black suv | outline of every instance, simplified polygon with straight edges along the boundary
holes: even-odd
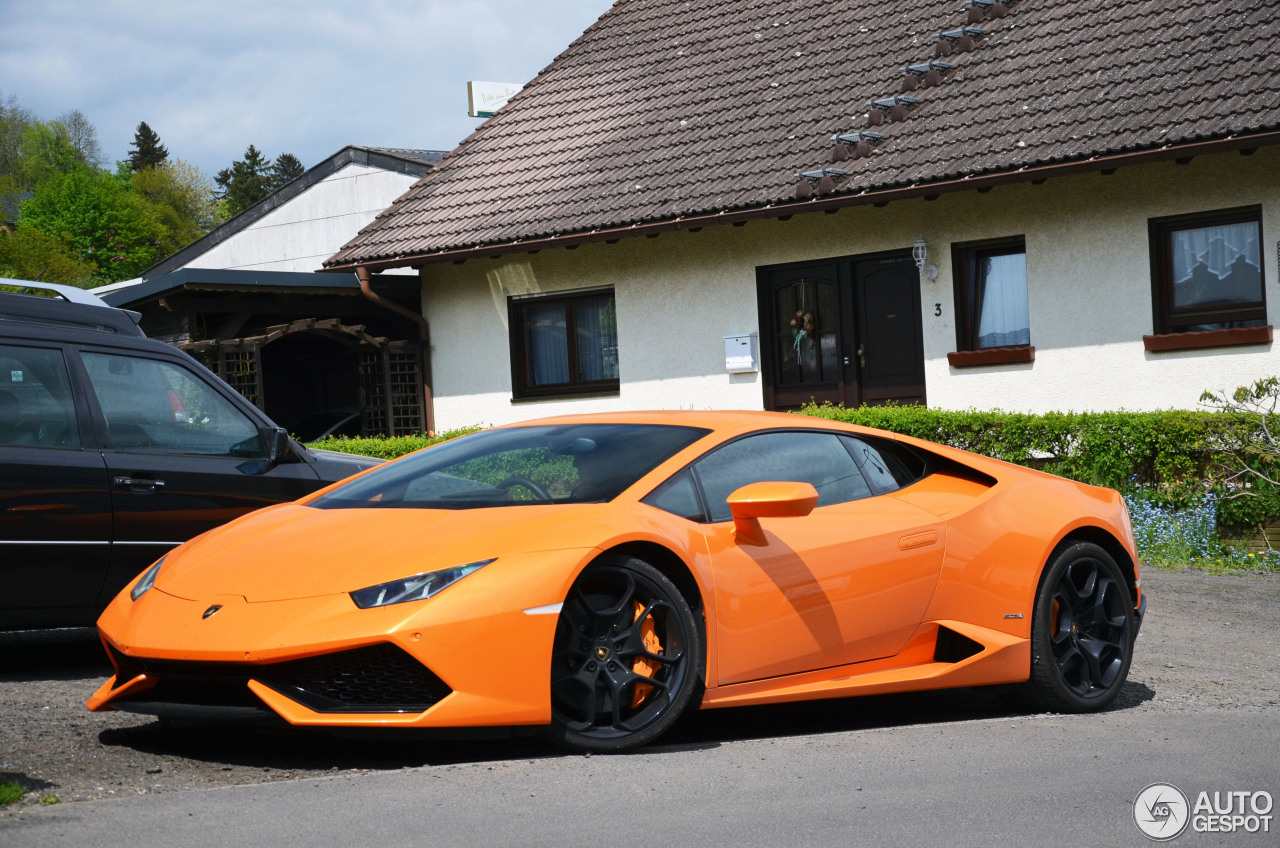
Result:
[[[0,629],[88,625],[125,584],[171,548],[204,531],[254,509],[298,497],[378,463],[375,459],[308,450],[190,356],[141,333],[134,313],[109,307],[91,293],[74,288],[0,278],[0,285],[52,291],[57,298],[0,292]]]

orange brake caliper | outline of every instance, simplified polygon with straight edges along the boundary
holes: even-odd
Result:
[[[661,642],[657,634],[652,614],[645,619],[641,627],[641,634],[644,647],[650,654],[660,654],[662,650]],[[652,677],[661,665],[656,661],[642,656],[635,659],[632,669],[634,673],[647,677]],[[631,708],[636,708],[641,704],[653,689],[650,684],[638,683],[634,688]],[[646,607],[638,601],[634,603],[635,613],[635,620],[639,620]]]

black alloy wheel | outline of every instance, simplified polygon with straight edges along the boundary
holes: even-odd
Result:
[[[575,750],[609,753],[649,743],[670,727],[686,707],[699,684],[702,668],[702,640],[691,608],[674,584],[653,566],[630,556],[608,555],[585,569],[573,586],[561,610],[553,646],[551,669],[552,724],[546,730],[553,743]]]
[[[1062,712],[1086,712],[1104,709],[1116,698],[1125,682],[1130,665],[1135,634],[1134,608],[1127,582],[1110,554],[1093,543],[1077,542],[1059,548],[1042,577],[1033,612],[1031,675],[1024,692],[1028,701],[1035,707]]]

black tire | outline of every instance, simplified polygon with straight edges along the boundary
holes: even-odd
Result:
[[[699,686],[703,665],[703,644],[693,612],[675,585],[653,566],[631,556],[608,555],[583,570],[562,607],[553,644],[551,682],[552,721],[544,733],[554,744],[571,750],[612,753],[643,745],[657,738],[679,718]]]
[[[1030,707],[1059,712],[1091,712],[1107,708],[1123,688],[1130,665],[1135,634],[1134,608],[1128,584],[1113,558],[1102,548],[1086,541],[1062,545],[1054,554],[1042,577],[1035,600],[1031,636],[1031,675],[1020,694]]]

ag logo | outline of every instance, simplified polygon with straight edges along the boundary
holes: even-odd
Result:
[[[1186,829],[1190,818],[1189,804],[1186,796],[1176,787],[1170,784],[1157,783],[1148,786],[1139,793],[1134,802],[1133,813],[1136,825],[1145,836],[1157,841],[1165,841],[1174,839]]]

